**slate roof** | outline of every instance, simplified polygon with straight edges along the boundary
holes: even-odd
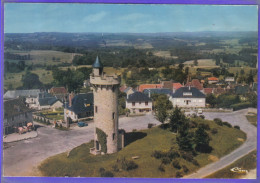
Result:
[[[172,98],[205,98],[205,96],[201,91],[194,87],[182,87],[177,90],[176,91],[173,95],[172,93]],[[185,93],[192,93],[192,95],[191,96],[187,96],[183,95]]]
[[[242,86],[244,85],[239,85],[235,87],[235,93],[240,95],[243,94],[247,93],[249,90],[249,86],[247,85]]]
[[[92,66],[94,68],[103,68],[103,65],[99,60],[98,56],[97,56],[95,61]]]
[[[73,97],[72,102],[72,106],[70,107],[68,106],[68,102],[66,108],[70,110],[71,112],[72,110],[75,114],[79,114],[85,112],[90,112],[94,110],[93,101],[93,93],[85,93],[87,94],[83,93],[85,94],[79,94]],[[85,105],[90,104],[90,106],[87,106]]]
[[[157,88],[159,89],[154,88],[152,89],[144,89],[143,92],[144,94],[149,95],[149,91],[150,93],[151,94],[171,94],[172,92],[170,89],[166,88]]]
[[[59,100],[55,97],[49,97],[47,98],[39,98],[39,102],[40,106],[52,105],[57,101]]]
[[[132,89],[135,93],[135,91],[132,87],[128,87],[122,92],[126,93],[130,90]]]
[[[148,101],[152,101],[151,98],[150,98],[145,94],[140,92],[136,92],[134,93],[129,95],[127,101],[128,102],[137,102]]]
[[[13,116],[27,112],[32,112],[32,110],[27,107],[23,101],[23,100],[19,98],[20,99],[15,99],[5,100],[4,103],[4,117],[5,119]]]
[[[38,89],[35,89],[31,90],[9,90],[4,94],[3,98],[6,99],[14,99],[20,97],[34,97],[36,98],[40,92],[40,90]]]
[[[158,88],[162,88],[162,85],[160,84],[143,84],[139,86],[139,91],[142,92],[143,92],[144,89]]]

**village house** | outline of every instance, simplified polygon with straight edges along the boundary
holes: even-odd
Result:
[[[94,113],[93,100],[93,93],[87,93],[75,95],[72,93],[70,94],[69,95],[69,100],[68,104],[67,102],[65,103],[64,114],[64,121],[68,122],[67,121],[69,117],[73,122],[90,117],[92,117]]]
[[[144,89],[158,88],[162,88],[162,85],[160,84],[143,84],[139,86],[138,90],[139,92],[143,92]]]
[[[189,87],[194,87],[201,91],[202,93],[203,91],[203,83],[202,85],[198,79],[192,79],[192,81],[191,82],[187,82],[185,86],[187,87],[191,86]]]
[[[207,80],[208,80],[208,84],[214,84],[219,82],[219,79],[215,77],[208,77]]]
[[[203,92],[205,95],[212,94],[213,92],[213,88],[205,88],[204,87]]]
[[[157,88],[153,88],[151,89],[147,89],[143,90],[143,93],[150,97],[151,97],[152,94],[163,94],[170,95],[172,92],[172,90],[165,88],[159,88],[155,89]]]
[[[173,81],[161,81],[161,84],[162,88],[168,89],[172,91],[173,89]]]
[[[176,92],[171,95],[169,99],[172,103],[174,107],[175,106],[186,108],[196,108],[205,107],[206,103],[205,98],[206,98],[204,94],[201,91],[194,87],[190,87],[182,87],[177,90],[176,91]]]
[[[36,105],[35,105],[37,101],[38,93],[39,95],[40,91],[39,89],[34,89],[30,90],[9,90],[4,94],[3,98],[6,99],[15,99],[20,97],[25,98],[25,101],[27,105],[27,107],[32,108],[36,108]]]
[[[183,85],[179,83],[173,83],[172,86],[173,87],[172,92],[175,93],[177,89],[181,88],[182,86],[183,88]]]
[[[55,109],[63,107],[63,103],[58,99],[54,96],[53,97],[50,93],[44,92],[42,92],[38,94],[37,99],[35,105],[38,110],[47,109],[51,109],[55,110]]]
[[[131,87],[127,87],[123,92],[127,94],[128,95],[133,94],[131,93],[137,92]]]
[[[68,93],[65,87],[52,87],[49,91],[49,93],[53,96],[54,96],[61,101],[64,102],[66,98]]]
[[[127,108],[131,111],[129,112],[135,114],[146,113],[151,113],[152,109],[152,102],[151,98],[150,98],[145,94],[140,92],[136,92],[127,96],[126,104],[126,108]]]
[[[5,135],[12,133],[14,133],[18,127],[26,126],[29,122],[33,123],[32,113],[32,109],[28,108],[24,102],[21,98],[17,98],[19,99],[14,99],[4,100],[4,120],[3,124],[4,134]]]
[[[233,77],[226,77],[225,80],[226,83],[234,83],[235,82],[235,78]]]

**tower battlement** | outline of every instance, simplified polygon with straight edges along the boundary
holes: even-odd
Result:
[[[98,76],[93,74],[94,73],[90,74],[90,83],[94,84],[95,85],[119,85],[121,80],[120,77],[119,77],[116,75],[109,75],[105,74],[99,75]]]

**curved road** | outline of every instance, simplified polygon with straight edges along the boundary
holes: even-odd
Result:
[[[3,176],[38,176],[36,167],[38,166],[40,162],[49,157],[72,149],[82,144],[82,143],[86,143],[93,139],[94,135],[94,123],[90,123],[89,126],[80,128],[78,127],[74,127],[68,131],[63,131],[51,128],[50,126],[43,126],[37,129],[38,135],[36,138],[15,142],[9,143],[8,144],[9,147],[3,150]],[[128,132],[134,129],[138,130],[147,128],[148,123],[161,124],[151,115],[145,115],[147,116],[131,117],[125,117],[119,118],[119,128],[123,128]]]
[[[218,161],[207,165],[196,172],[192,174],[188,175],[182,178],[202,178],[215,172],[225,167],[252,151],[256,149],[257,145],[257,128],[249,123],[247,120],[245,115],[247,114],[247,109],[243,109],[243,110],[236,111],[231,113],[220,113],[206,112],[202,115],[204,115],[206,119],[210,119],[219,118],[223,120],[221,121],[226,121],[233,125],[238,125],[242,131],[244,131],[247,135],[247,139],[244,144],[243,144],[238,148],[229,154],[223,157]]]

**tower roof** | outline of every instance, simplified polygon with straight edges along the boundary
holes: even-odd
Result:
[[[98,56],[97,56],[95,61],[92,66],[94,68],[103,68],[103,65],[99,60]]]

